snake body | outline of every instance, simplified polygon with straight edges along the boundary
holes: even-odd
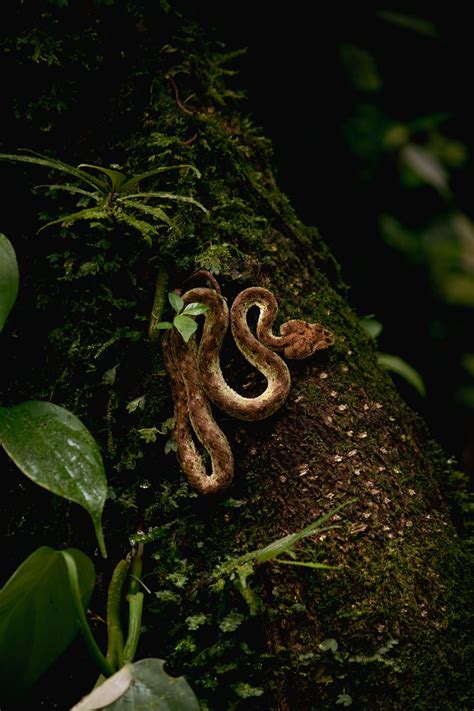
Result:
[[[281,326],[279,337],[273,334],[272,328],[277,315],[278,305],[272,293],[261,287],[251,287],[241,292],[233,303],[230,316],[231,328],[235,343],[244,357],[263,375],[267,382],[264,392],[253,398],[244,397],[231,388],[225,380],[221,370],[219,354],[229,323],[228,307],[223,297],[216,291],[206,288],[193,288],[182,296],[185,305],[198,301],[208,306],[201,338],[198,348],[193,336],[187,345],[175,329],[168,332],[163,340],[163,349],[165,366],[170,376],[176,423],[173,437],[177,445],[178,460],[191,485],[202,494],[217,493],[228,487],[233,477],[234,463],[229,443],[213,418],[209,400],[231,417],[250,421],[265,419],[280,409],[289,394],[291,380],[288,368],[276,351],[281,351],[288,358],[306,358],[317,350],[328,347],[333,342],[331,333],[318,324],[312,324],[299,320],[289,320]],[[211,474],[207,475],[205,466],[193,440],[191,427],[211,458]],[[247,321],[247,313],[252,306],[260,308],[255,337],[250,330]]]

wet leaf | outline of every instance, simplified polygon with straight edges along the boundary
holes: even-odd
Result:
[[[107,485],[104,468],[98,445],[88,430],[74,414],[63,408],[48,402],[30,401],[8,408],[2,408],[0,412],[0,443],[23,473],[39,485],[56,494],[81,505],[87,510],[92,519],[102,554],[106,556],[101,519],[107,491]]]
[[[68,646],[78,633],[78,623],[70,591],[66,567],[61,553],[49,547],[41,547],[31,554],[15,572],[0,592],[0,689],[3,695],[18,695],[31,686]],[[94,566],[85,554],[75,549],[66,549],[76,562],[81,599],[85,609],[93,591],[95,577]]]
[[[19,275],[18,266],[14,249],[11,243],[5,235],[0,232],[0,333],[16,300],[19,284]]]

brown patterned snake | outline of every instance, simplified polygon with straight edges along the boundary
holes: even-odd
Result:
[[[221,371],[219,355],[229,322],[229,314],[226,302],[218,292],[208,288],[193,288],[182,296],[185,305],[198,301],[208,306],[199,348],[193,336],[187,345],[175,329],[168,331],[162,342],[165,366],[170,376],[176,423],[173,436],[177,446],[177,458],[191,485],[202,494],[218,493],[229,486],[233,476],[234,466],[233,456],[227,439],[213,418],[209,401],[232,417],[250,421],[264,419],[275,413],[284,403],[289,393],[291,382],[288,366],[275,351],[281,351],[286,358],[301,359],[312,355],[316,350],[326,348],[333,343],[332,334],[319,324],[312,324],[299,320],[286,321],[280,328],[280,336],[273,335],[272,328],[278,309],[277,301],[271,292],[263,288],[254,287],[243,290],[235,299],[230,314],[231,329],[236,344],[243,355],[266,379],[267,385],[263,393],[253,398],[244,397],[231,388],[225,380]],[[210,455],[212,471],[209,476],[193,439],[190,425],[201,443]],[[255,337],[250,331],[247,321],[247,313],[252,306],[260,308]]]

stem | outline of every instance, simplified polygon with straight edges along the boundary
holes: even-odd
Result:
[[[154,299],[151,312],[149,324],[148,334],[151,340],[156,340],[159,334],[159,329],[156,329],[156,324],[161,321],[162,314],[166,301],[166,297],[168,282],[168,273],[164,266],[160,264],[158,268],[155,290]]]
[[[114,570],[108,591],[107,608],[107,622],[108,638],[107,659],[116,670],[120,669],[123,665],[124,642],[120,616],[120,609],[124,584],[129,571],[129,563],[125,560],[120,560]]]
[[[127,639],[124,650],[124,663],[132,663],[137,649],[141,631],[141,627],[144,596],[140,589],[140,579],[143,567],[143,558],[144,544],[140,543],[137,547],[136,552],[132,559],[129,582],[129,591],[126,597],[129,607],[129,618]]]
[[[116,672],[107,659],[103,655],[96,642],[89,627],[82,603],[76,565],[73,557],[67,551],[60,551],[66,563],[72,598],[80,629],[82,635],[90,655],[104,676],[109,677]]]
[[[132,663],[134,659],[138,645],[141,630],[142,614],[144,598],[144,595],[141,591],[134,594],[129,594],[126,596],[129,604],[129,622],[127,639],[124,650],[124,664]]]

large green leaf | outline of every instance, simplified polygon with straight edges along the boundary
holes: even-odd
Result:
[[[30,401],[8,408],[0,408],[0,442],[21,471],[36,483],[54,493],[83,506],[91,515],[102,554],[106,556],[101,521],[102,512],[106,498],[107,486],[104,468],[98,445],[88,430],[74,414],[63,408],[48,402]]]
[[[0,333],[2,330],[5,322],[16,300],[19,283],[19,275],[18,266],[14,249],[12,245],[6,236],[0,233]]]
[[[31,554],[15,572],[0,592],[0,691],[3,696],[18,695],[34,683],[41,675],[68,646],[77,634],[78,628],[77,618],[71,595],[65,562],[61,553],[49,547],[41,547]],[[77,568],[82,605],[86,608],[93,590],[95,577],[94,566],[85,554],[75,549],[66,549],[74,559]]]
[[[165,662],[159,659],[145,659],[130,665],[125,666],[71,709],[71,711],[93,711],[99,709],[106,709],[110,711],[199,711],[199,704],[194,693],[184,677],[170,677],[163,669]]]

